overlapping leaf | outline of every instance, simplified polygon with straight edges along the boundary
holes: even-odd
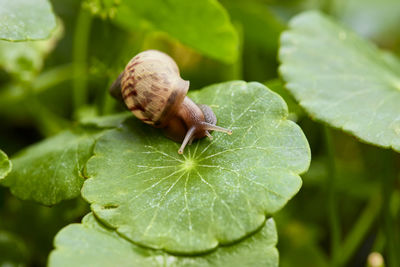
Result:
[[[83,172],[84,166],[90,156],[92,155],[93,145],[96,139],[107,129],[118,127],[126,118],[130,114],[124,113],[101,117],[89,117],[82,119],[81,124],[85,127],[77,127],[73,129],[62,132],[55,136],[44,140],[29,147],[16,155],[13,159],[14,166],[13,170],[1,184],[10,187],[11,192],[16,196],[22,199],[30,199],[46,205],[53,205],[63,200],[73,198],[80,195],[80,190],[84,180]]]
[[[214,141],[203,139],[186,148],[184,156],[177,155],[179,144],[173,142],[164,137],[159,130],[146,125],[134,118],[125,122],[121,129],[112,130],[102,136],[96,144],[94,154],[87,165],[89,179],[85,181],[82,194],[91,204],[91,208],[101,220],[129,239],[149,247],[164,249],[168,251],[191,254],[211,250],[220,244],[228,244],[238,240],[254,231],[264,223],[266,215],[270,215],[282,208],[285,204],[299,189],[301,185],[299,174],[307,170],[310,159],[310,153],[307,141],[299,127],[291,121],[287,120],[287,106],[280,97],[261,84],[236,81],[211,86],[190,95],[198,103],[205,103],[212,107],[219,121],[219,125],[231,128],[233,132],[232,136],[214,132]]]
[[[86,133],[79,133],[68,130],[27,148],[12,159],[14,167],[10,174],[2,181],[2,185],[8,186],[13,194],[22,199],[30,199],[48,205],[52,205],[57,203],[64,199],[70,199],[78,196],[84,179],[81,172],[85,163],[90,156],[94,140],[93,135]]]
[[[290,24],[290,30],[284,33],[281,38],[281,46],[279,56],[282,63],[280,72],[287,83],[287,87],[311,116],[351,133],[369,143],[385,147],[390,147],[400,152],[400,64],[398,59],[388,53],[384,53],[371,44],[345,29],[330,19],[318,12],[306,12],[294,18]]]
[[[11,171],[12,165],[7,156],[1,149],[0,152],[0,180],[2,179]]]
[[[115,17],[116,22],[131,30],[140,27],[147,27],[156,30],[165,32],[187,45],[210,57],[229,63],[233,63],[237,59],[239,50],[239,38],[234,28],[229,19],[228,13],[224,9],[216,0],[193,1],[179,0],[164,1],[162,0],[152,0],[146,1],[136,0],[130,1],[122,1],[117,9]]]
[[[72,224],[60,231],[55,240],[55,245],[56,249],[51,253],[49,260],[49,267],[55,266],[59,267],[66,266],[97,266],[101,267],[112,266],[136,266],[159,267],[163,266],[174,267],[186,266],[197,267],[250,266],[267,266],[269,267],[278,266],[278,253],[275,247],[277,240],[277,235],[273,219],[268,219],[262,229],[250,237],[234,245],[220,248],[206,255],[194,257],[174,256],[164,252],[147,249],[141,247],[133,244],[120,236],[114,231],[110,230],[99,224],[92,214],[88,214],[83,220],[82,224]]]
[[[51,8],[51,6],[48,0],[0,0],[0,39],[12,41],[21,41],[42,39],[47,38],[56,26],[56,20]]]

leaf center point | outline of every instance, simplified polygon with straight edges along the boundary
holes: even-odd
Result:
[[[189,170],[194,169],[194,168],[196,164],[197,163],[193,160],[195,159],[187,158],[182,165],[183,169],[189,171]]]

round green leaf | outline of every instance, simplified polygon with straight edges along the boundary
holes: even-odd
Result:
[[[16,41],[35,40],[47,38],[56,26],[56,20],[50,4],[47,0],[0,0],[0,39],[12,41]]]
[[[93,157],[88,161],[87,168],[89,179],[85,181],[82,194],[91,204],[91,208],[101,220],[129,239],[146,246],[172,252],[192,254],[211,250],[220,244],[228,244],[238,240],[254,231],[264,223],[266,217],[281,209],[286,203],[300,189],[301,181],[299,174],[307,170],[310,159],[310,150],[306,139],[300,128],[287,118],[288,113],[286,104],[280,97],[261,84],[235,81],[208,87],[191,94],[192,99],[198,103],[208,104],[214,111],[218,119],[218,125],[232,129],[234,134],[230,136],[220,133],[213,133],[214,140],[203,139],[186,148],[183,156],[177,153],[179,145],[163,136],[160,130],[146,125],[134,118],[126,121],[121,129],[111,130],[100,138],[96,144]]]
[[[49,267],[56,266],[56,267],[69,266],[96,266],[100,267],[115,266],[135,266],[158,267],[164,266],[173,267],[198,267],[253,266],[266,266],[271,267],[278,266],[278,252],[275,247],[277,240],[277,235],[275,225],[273,219],[268,219],[262,229],[253,235],[231,246],[221,247],[211,253],[205,255],[193,257],[176,256],[165,253],[165,252],[148,249],[135,245],[118,235],[115,231],[110,230],[99,224],[92,214],[88,214],[83,220],[82,224],[71,224],[60,231],[55,238],[55,248],[49,256]]]
[[[7,156],[1,149],[0,152],[0,180],[2,179],[11,171],[12,165]]]
[[[122,1],[115,16],[115,21],[119,24],[130,30],[140,27],[144,27],[159,31],[165,32],[185,44],[210,57],[229,63],[233,63],[237,59],[239,51],[239,40],[237,32],[231,23],[227,12],[217,0],[188,1],[186,0],[169,0],[171,1],[157,0],[146,1],[138,0],[133,0],[129,1]]]
[[[94,140],[93,135],[84,133],[73,132],[68,130],[29,147],[12,159],[14,167],[10,174],[2,181],[2,185],[10,187],[11,192],[16,196],[22,199],[28,199],[36,201],[46,205],[53,205],[65,199],[70,199],[78,196],[84,179],[81,172],[85,163],[90,156]]]
[[[379,50],[372,44],[360,38],[350,31],[342,27],[321,13],[315,12],[306,12],[294,18],[290,23],[290,29],[281,36],[281,45],[279,56],[282,63],[280,72],[287,83],[286,86],[311,116],[350,133],[369,143],[384,147],[390,147],[400,152],[400,62],[393,56]]]

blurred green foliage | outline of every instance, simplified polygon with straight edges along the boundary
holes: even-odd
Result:
[[[51,5],[58,22],[49,39],[25,42],[0,41],[0,148],[12,159],[17,152],[47,137],[53,136],[80,123],[97,129],[111,127],[105,121],[99,121],[95,117],[125,110],[108,95],[108,88],[132,56],[145,49],[159,49],[171,55],[178,63],[183,78],[191,81],[191,89],[198,89],[211,84],[231,80],[257,81],[265,84],[284,98],[288,105],[291,118],[301,126],[310,144],[313,159],[310,169],[303,177],[303,188],[275,218],[279,237],[278,247],[281,266],[365,266],[369,254],[373,251],[381,253],[389,266],[400,259],[393,252],[400,252],[400,154],[358,142],[356,138],[318,122],[309,117],[287,90],[278,74],[278,54],[280,33],[288,27],[287,23],[294,16],[306,10],[318,9],[382,48],[400,56],[400,0],[220,0],[203,0],[191,5],[192,1],[77,0],[63,1],[52,0]],[[0,187],[0,265],[23,266],[45,266],[56,233],[63,227],[73,222],[78,222],[89,210],[88,204],[79,199],[64,201],[53,207],[44,207],[28,201],[21,201],[11,194],[8,188]],[[184,7],[177,11],[167,4],[184,3]],[[4,10],[6,1],[0,1],[0,15]],[[187,14],[191,19],[182,19]],[[25,12],[26,7],[17,9]]]

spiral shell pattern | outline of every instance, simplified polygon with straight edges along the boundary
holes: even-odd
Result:
[[[189,82],[181,79],[178,67],[172,58],[166,54],[155,50],[149,50],[140,53],[133,58],[127,65],[121,80],[121,90],[124,101],[129,110],[139,119],[148,124],[158,127],[163,127],[170,116],[174,114],[186,96],[189,86]]]

